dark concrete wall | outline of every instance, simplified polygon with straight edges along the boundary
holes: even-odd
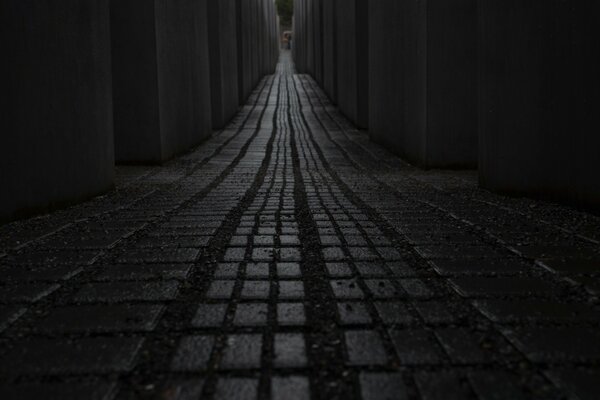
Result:
[[[111,12],[113,55],[115,134],[115,143],[117,162],[162,162],[199,143],[212,133],[209,73],[209,60],[206,0],[112,0]]]
[[[0,136],[0,220],[9,220],[28,213],[42,211],[89,197],[109,189],[113,182],[114,153],[112,127],[109,10],[108,0],[3,0],[0,4],[0,20],[3,44],[2,101],[2,132]]]
[[[235,0],[208,0],[208,24],[210,59],[210,71],[212,118],[213,128],[221,130],[237,112],[239,100],[238,88],[237,51],[237,17]]]
[[[369,131],[372,139],[387,146],[410,161],[422,167],[474,167],[477,162],[477,71],[477,15],[476,0],[438,0],[418,1],[373,0],[370,4],[370,120]]]
[[[244,104],[254,88],[265,74],[272,73],[275,69],[279,52],[279,42],[278,31],[275,26],[276,20],[276,11],[272,0],[236,0],[237,18],[238,73],[239,103]]]
[[[337,21],[336,0],[321,0],[323,8],[323,30],[322,35],[323,57],[323,88],[333,103],[337,103],[337,78],[336,74],[337,68],[337,52],[336,48],[337,34]]]
[[[595,2],[582,2],[574,0],[538,2],[480,0],[479,4],[480,72],[479,98],[480,180],[484,187],[508,193],[542,196],[600,209],[600,141],[598,117],[599,98],[598,57],[600,44],[597,39],[599,10]]]
[[[323,0],[313,0],[313,9],[312,13],[313,17],[313,42],[314,60],[313,75],[316,81],[322,86],[324,82],[323,81]]]
[[[368,0],[337,0],[337,72],[338,108],[355,124],[361,128],[368,128],[368,114],[369,80],[368,69],[369,63],[368,52]]]

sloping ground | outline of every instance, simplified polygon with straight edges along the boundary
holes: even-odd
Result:
[[[600,219],[582,212],[532,200],[504,198],[478,189],[474,173],[422,171],[407,165],[357,131],[335,110],[310,78],[295,74],[286,52],[275,75],[265,79],[230,126],[190,154],[161,167],[130,167],[119,169],[117,190],[106,196],[54,214],[1,227],[0,244],[0,399],[121,399],[144,398],[177,399],[405,399],[478,399],[562,398],[595,399],[600,391],[600,314],[597,295],[600,290]]]

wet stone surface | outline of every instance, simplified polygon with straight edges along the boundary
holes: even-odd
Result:
[[[288,56],[284,54],[276,74],[265,78],[231,124],[195,150],[160,167],[118,167],[117,190],[80,205],[51,214],[0,227],[0,399],[287,399],[395,400],[400,399],[597,399],[600,392],[600,219],[580,211],[543,202],[503,197],[478,189],[475,172],[420,171],[376,145],[343,118],[310,77],[295,74]]]

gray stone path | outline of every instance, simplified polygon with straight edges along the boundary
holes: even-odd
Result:
[[[265,78],[232,124],[199,148],[161,167],[119,167],[117,189],[108,195],[50,215],[0,227],[0,399],[286,399],[365,399],[597,399],[600,393],[600,219],[578,211],[532,200],[504,198],[478,189],[474,172],[422,171],[405,164],[349,125],[308,76],[293,74],[291,62],[285,53],[276,75]]]

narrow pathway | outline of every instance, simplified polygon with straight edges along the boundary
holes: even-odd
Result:
[[[595,399],[600,390],[600,218],[579,211],[533,200],[504,198],[478,189],[473,172],[420,171],[372,143],[343,118],[309,76],[295,75],[288,52],[283,54],[276,74],[265,78],[229,127],[192,152],[161,167],[119,167],[117,190],[90,202],[45,216],[0,227],[0,399],[266,399],[299,400],[309,399],[378,400],[413,399]]]

